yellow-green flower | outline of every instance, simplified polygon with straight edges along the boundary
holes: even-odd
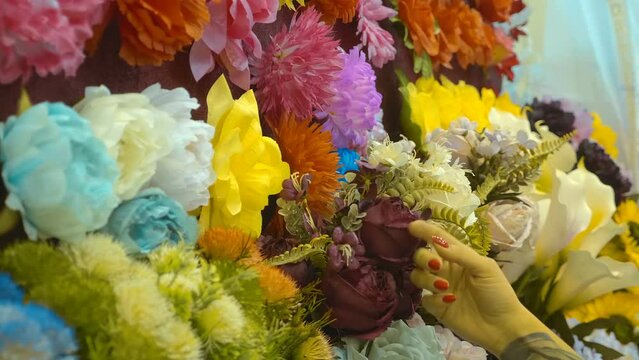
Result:
[[[598,113],[592,112],[593,120],[593,131],[591,137],[592,141],[593,140],[603,147],[606,152],[613,158],[617,158],[618,154],[618,150],[615,144],[617,139],[617,134],[612,128],[607,126],[603,123]]]
[[[217,182],[209,189],[211,196],[209,204],[202,209],[200,216],[200,226],[204,230],[214,227],[233,227],[242,229],[248,233],[256,235],[260,233],[262,224],[261,211],[267,204],[269,195],[278,193],[282,187],[282,182],[290,176],[289,165],[282,161],[281,153],[277,143],[273,139],[262,136],[257,102],[252,90],[243,94],[238,100],[234,100],[225,78],[221,76],[212,86],[207,97],[208,112],[208,123],[217,129],[213,142],[214,150],[213,167],[218,177]]]
[[[581,322],[589,322],[601,318],[608,318],[616,315],[626,317],[635,327],[639,327],[639,293],[617,292],[604,295],[588,303],[566,312],[567,316],[578,320]]]
[[[415,141],[422,140],[425,135],[439,128],[447,129],[453,121],[461,117],[465,117],[477,123],[480,130],[489,126],[489,112],[494,107],[500,110],[511,112],[516,115],[520,115],[521,109],[516,105],[512,103],[507,95],[496,96],[493,90],[485,88],[480,91],[473,86],[461,81],[456,84],[444,77],[441,78],[441,82],[433,78],[427,78],[421,77],[414,83],[409,83],[402,91],[410,111],[410,121],[418,126],[421,132],[418,139],[413,135]]]

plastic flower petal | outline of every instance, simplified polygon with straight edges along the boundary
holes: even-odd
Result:
[[[629,320],[635,327],[639,327],[639,294],[624,292],[616,292],[614,293],[609,293],[597,298],[592,301],[571,310],[565,314],[569,317],[574,318],[582,322],[589,322],[601,318],[609,318],[613,316],[623,316]]]
[[[278,193],[282,187],[282,182],[290,176],[289,165],[283,162],[279,147],[273,139],[262,136],[257,103],[252,91],[245,92],[238,100],[234,100],[224,77],[220,77],[211,88],[207,97],[208,111],[208,123],[217,129],[213,142],[214,150],[213,167],[218,177],[216,183],[209,189],[211,196],[208,206],[203,207],[200,217],[200,226],[204,229],[215,227],[234,227],[239,228],[252,235],[260,234],[262,224],[261,211],[267,204],[269,195]]]
[[[339,167],[338,172],[343,175],[350,171],[359,171],[359,166],[357,162],[360,159],[360,155],[355,151],[350,149],[344,148],[339,148],[338,152],[340,160],[339,161]]]
[[[618,149],[616,146],[617,135],[612,128],[607,126],[603,123],[599,114],[593,112],[591,114],[593,118],[593,123],[592,125],[593,129],[591,139],[598,143],[605,151],[611,158],[616,159],[618,155]]]
[[[254,62],[255,77],[252,81],[256,88],[256,95],[260,103],[262,112],[272,118],[276,118],[287,112],[291,112],[298,118],[302,119],[312,116],[314,110],[325,111],[326,106],[335,93],[332,83],[337,79],[343,63],[337,48],[339,43],[333,38],[332,27],[320,21],[320,13],[312,6],[294,17],[288,29],[284,29],[273,37],[262,58]]]
[[[188,0],[158,1],[144,0],[140,1],[134,0],[116,0],[118,8],[122,15],[120,22],[121,46],[120,55],[129,65],[160,65],[162,62],[172,60],[176,53],[200,38],[209,19],[209,14],[205,0]]]
[[[374,66],[380,68],[385,64],[395,59],[396,54],[396,50],[394,46],[394,40],[391,34],[380,26],[378,22],[397,15],[396,11],[390,8],[383,6],[382,0],[360,0],[357,9],[359,18],[357,28],[357,33],[361,38],[362,45],[367,48],[367,57]]]
[[[335,23],[338,18],[344,23],[350,23],[354,17],[358,3],[358,0],[312,0],[312,3],[323,15],[322,19],[331,24]]]
[[[183,88],[178,88],[171,90],[162,89],[157,83],[142,91],[143,95],[147,96],[155,107],[168,113],[176,119],[177,123],[172,135],[175,143],[172,152],[158,162],[156,171],[150,181],[149,186],[160,188],[170,197],[180,202],[187,211],[193,210],[208,203],[209,197],[208,188],[215,182],[215,174],[212,168],[213,150],[211,142],[215,132],[215,128],[207,123],[191,119],[191,111],[199,107],[197,100],[190,97],[187,91]]]
[[[53,0],[49,1],[29,0],[16,1],[12,0],[0,0],[0,65],[0,83],[10,83],[20,78],[26,81],[34,71],[40,76],[64,72],[66,76],[74,76],[78,68],[84,59],[83,49],[86,41],[92,36],[92,26],[100,21],[103,16],[105,0]]]
[[[60,103],[41,103],[30,108],[19,116],[12,116],[0,129],[0,156],[3,180],[9,194],[6,200],[8,208],[21,212],[26,232],[30,239],[55,237],[65,241],[74,241],[82,239],[85,233],[99,228],[105,225],[111,212],[120,202],[115,192],[115,181],[118,176],[118,169],[103,143],[95,136],[88,121],[70,108]]]
[[[376,76],[371,66],[366,62],[364,54],[357,48],[352,48],[350,52],[341,54],[343,61],[343,70],[334,84],[336,92],[326,108],[326,121],[323,128],[329,130],[333,137],[333,144],[338,148],[350,148],[364,151],[368,142],[368,132],[376,125],[376,116],[381,110],[382,95],[376,90]]]
[[[78,112],[89,120],[98,138],[104,142],[111,156],[116,159],[120,170],[120,176],[117,182],[117,194],[124,200],[134,197],[153,176],[157,170],[158,161],[170,153],[174,147],[173,133],[176,126],[176,120],[167,113],[160,110],[151,104],[151,100],[147,96],[138,93],[118,94],[111,94],[108,88],[102,87],[88,87],[85,91],[85,98],[74,107]]]

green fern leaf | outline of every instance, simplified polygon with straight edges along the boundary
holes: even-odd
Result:
[[[321,236],[313,239],[310,243],[299,245],[284,253],[266,260],[267,263],[274,266],[279,266],[292,263],[297,263],[308,259],[312,261],[314,266],[321,268],[326,267],[326,250],[328,245],[332,243],[332,239],[326,235]]]

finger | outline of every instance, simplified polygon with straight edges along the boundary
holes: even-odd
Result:
[[[450,293],[440,293],[442,294],[427,295],[422,297],[422,304],[426,311],[427,311],[433,315],[439,320],[441,321],[441,317],[451,304],[453,304],[456,300],[455,294]]]
[[[449,289],[449,283],[447,280],[437,276],[425,270],[416,269],[411,272],[410,277],[411,282],[417,287],[431,291],[433,293],[440,293]]]
[[[476,275],[480,275],[491,270],[490,263],[488,259],[476,253],[474,250],[462,243],[439,226],[422,220],[418,220],[409,224],[409,230],[411,234],[429,243],[444,260],[453,262],[466,268]]]
[[[417,267],[426,270],[433,272],[437,272],[441,271],[444,265],[443,261],[435,251],[424,248],[419,248],[415,253],[414,257],[414,261]]]

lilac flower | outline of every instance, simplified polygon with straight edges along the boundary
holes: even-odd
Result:
[[[326,117],[324,128],[332,133],[334,146],[338,148],[348,148],[362,150],[367,146],[368,138],[368,133],[376,124],[376,116],[381,110],[382,95],[376,89],[376,77],[371,65],[366,62],[365,56],[359,48],[354,48],[348,53],[342,53],[341,56],[344,63],[343,69],[334,84],[336,92],[326,108],[326,112],[316,115],[321,118]]]
[[[565,111],[574,114],[575,121],[574,122],[575,135],[571,141],[573,145],[578,146],[584,139],[588,139],[592,135],[594,118],[585,108],[577,103],[564,99],[560,100],[561,108]]]

